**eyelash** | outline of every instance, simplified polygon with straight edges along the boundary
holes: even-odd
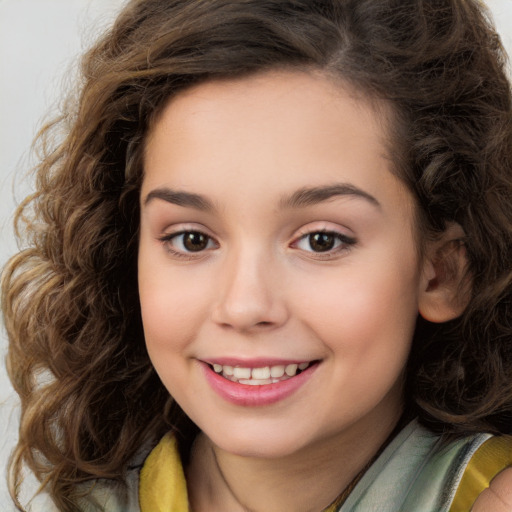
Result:
[[[191,259],[200,255],[208,249],[212,249],[208,245],[215,240],[212,237],[201,231],[192,229],[190,230],[185,230],[165,235],[159,238],[160,242],[164,245],[165,249],[175,257],[187,259]],[[185,240],[182,238],[186,235],[191,235],[205,237],[207,240],[207,245],[205,248],[197,251],[177,250],[172,246],[172,242],[182,236],[181,244],[184,246]],[[218,247],[218,243],[214,242],[216,247]]]
[[[215,244],[213,248],[217,248],[218,244],[212,237],[201,231],[197,230],[183,230],[178,232],[164,235],[158,239],[164,245],[165,249],[175,257],[187,259],[192,259],[199,256],[212,247],[208,247],[211,243]],[[341,253],[349,250],[357,243],[356,239],[335,231],[324,229],[314,230],[303,233],[290,244],[290,247],[300,249],[299,244],[303,241],[309,239],[309,245],[311,248],[311,237],[320,235],[334,238],[335,247],[322,251],[318,251],[303,249],[301,250],[314,254],[317,259],[329,259]],[[196,251],[184,249],[175,249],[172,245],[173,241],[182,237],[181,244],[184,248],[185,240],[182,238],[186,235],[198,236],[206,238],[206,245],[204,249],[200,249]]]
[[[332,238],[337,246],[323,251],[316,251],[312,250],[310,251],[303,249],[305,251],[314,254],[317,259],[329,259],[349,250],[357,243],[357,239],[338,232],[326,229],[321,229],[319,230],[314,230],[303,233],[290,245],[297,248],[302,241],[308,241],[310,247],[311,247],[312,237],[319,235],[330,237]]]

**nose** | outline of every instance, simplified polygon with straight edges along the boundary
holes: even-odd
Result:
[[[235,254],[223,261],[223,267],[219,274],[219,284],[216,295],[216,300],[212,315],[215,322],[224,328],[228,328],[241,332],[256,332],[273,329],[282,326],[288,320],[288,312],[284,295],[284,291],[276,264],[266,255],[251,250],[244,253]]]

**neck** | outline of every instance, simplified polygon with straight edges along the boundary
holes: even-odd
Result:
[[[381,417],[378,429],[373,421],[365,425],[358,424],[346,430],[342,435],[324,439],[289,456],[270,459],[239,456],[220,449],[205,434],[200,434],[193,449],[187,473],[191,506],[194,512],[212,512],[229,510],[235,512],[275,512],[285,510],[307,512],[319,512],[326,508],[363,473],[392,432],[398,420],[398,414],[385,420]]]

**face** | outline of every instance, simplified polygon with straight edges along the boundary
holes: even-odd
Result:
[[[138,270],[141,308],[148,353],[164,385],[189,416],[218,448],[241,455],[284,456],[329,440],[340,440],[351,431],[362,432],[395,421],[400,414],[402,374],[410,348],[423,281],[415,244],[414,207],[410,194],[391,172],[385,149],[386,130],[383,116],[344,87],[317,75],[295,72],[273,72],[244,79],[206,83],[186,91],[170,101],[149,134],[145,157]]]

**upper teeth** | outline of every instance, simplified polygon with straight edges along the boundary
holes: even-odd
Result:
[[[266,381],[261,383],[268,383],[275,382],[275,379],[280,379],[286,375],[286,377],[291,377],[295,376],[298,370],[305,370],[309,365],[308,361],[300,364],[292,363],[294,364],[269,366],[254,368],[224,365],[217,364],[213,364],[213,368],[216,373],[221,374],[225,377],[231,380],[242,381]]]

